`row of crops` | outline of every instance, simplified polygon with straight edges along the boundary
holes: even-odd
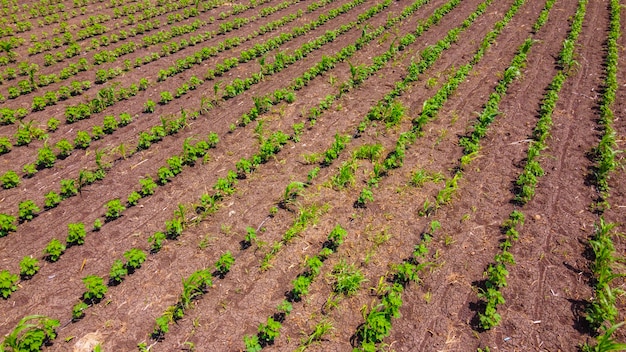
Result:
[[[593,57],[602,80],[595,109],[582,118],[597,123],[586,156],[584,181],[592,187],[579,214],[594,221],[579,239],[588,254],[577,253],[589,278],[572,290],[588,293],[579,310],[581,329],[556,325],[576,342],[551,341],[550,348],[602,351],[626,349],[623,342],[622,266],[619,211],[623,184],[622,125],[613,108],[620,95],[620,46],[623,41],[619,0],[598,3],[558,0],[413,1],[317,0],[228,2],[213,1],[58,1],[42,0],[30,3],[3,1],[0,34],[0,185],[0,293],[5,314],[0,334],[5,334],[0,351],[62,350],[96,336],[86,350],[173,350],[352,349],[359,351],[427,349],[428,337],[419,342],[403,336],[418,328],[430,337],[441,336],[408,309],[446,309],[437,272],[467,271],[471,282],[463,288],[470,317],[454,321],[466,342],[482,351],[503,346],[497,334],[510,333],[520,272],[527,269],[526,247],[533,245],[532,222],[537,222],[536,210],[552,191],[541,185],[556,177],[545,165],[558,156],[554,135],[564,122],[556,122]],[[517,160],[487,165],[499,133],[509,128],[510,108],[525,93],[520,84],[541,70],[546,85],[532,88],[536,104],[519,135]],[[509,178],[510,187],[495,184],[499,208],[481,216],[478,205],[486,206],[476,182],[488,165]],[[585,26],[591,19],[605,18],[606,42],[594,53],[581,42],[593,36]],[[481,243],[471,244],[475,267],[458,269],[469,253],[460,248],[476,228],[489,228]],[[542,348],[524,339],[520,347]],[[567,307],[564,319],[578,320]]]

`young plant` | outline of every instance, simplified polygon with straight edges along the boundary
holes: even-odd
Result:
[[[12,145],[10,141],[7,137],[0,137],[0,155],[10,152],[12,148]]]
[[[2,270],[0,273],[0,294],[4,299],[8,299],[13,292],[17,290],[18,275],[11,274],[8,270]]]
[[[245,336],[244,337],[244,343],[246,350],[246,352],[259,352],[262,350],[262,346],[260,345],[258,336],[256,335],[247,335]]]
[[[106,210],[105,217],[106,221],[111,221],[116,219],[120,217],[125,209],[126,209],[121,203],[120,199],[114,199],[110,201],[105,205]]]
[[[311,283],[311,278],[307,275],[299,275],[296,279],[291,282],[293,287],[291,291],[291,296],[294,301],[300,301],[303,296],[307,295],[309,291],[309,287]]]
[[[300,196],[304,192],[305,184],[301,182],[293,181],[286,188],[284,192],[283,197],[280,203],[280,206],[285,209],[290,204],[294,204],[296,197]]]
[[[6,214],[0,213],[0,237],[2,237],[6,236],[11,232],[13,232],[17,230],[17,228],[15,224],[14,225],[15,219],[15,217]]]
[[[128,206],[132,206],[130,207],[137,205],[138,201],[142,198],[141,194],[135,191],[134,191],[128,196],[127,200]]]
[[[235,259],[230,251],[227,251],[227,252],[223,254],[215,264],[217,273],[222,278],[229,272],[231,267],[235,260]]]
[[[38,206],[31,200],[26,200],[19,203],[19,221],[22,222],[30,220],[32,220],[40,210]]]
[[[88,132],[84,131],[78,131],[74,140],[74,144],[76,148],[80,149],[84,149],[88,148],[91,142],[91,137]]]
[[[158,186],[151,177],[147,176],[146,178],[142,179],[140,179],[141,189],[140,194],[141,192],[142,197],[146,197],[150,195],[154,194],[155,190]]]
[[[67,247],[58,240],[59,239],[53,238],[48,244],[44,250],[44,255],[46,256],[46,260],[50,261],[51,262],[56,262],[60,257],[62,255],[66,248]]]
[[[20,262],[20,275],[23,280],[27,280],[31,278],[38,272],[40,268],[38,259],[34,258],[31,256],[25,256]]]
[[[173,219],[165,222],[166,226],[166,234],[168,239],[172,239],[173,240],[177,238],[182,234],[184,227],[183,221],[179,218],[175,218]]]
[[[168,104],[170,102],[174,99],[172,95],[169,91],[164,91],[160,93],[161,100],[160,98],[159,104],[164,105]]]
[[[104,283],[104,278],[94,275],[90,275],[82,279],[85,286],[86,290],[83,295],[83,299],[85,303],[92,304],[98,303],[104,297],[108,290],[107,286]]]
[[[66,242],[68,246],[79,245],[84,244],[86,235],[85,227],[83,223],[69,223],[68,226],[68,234]]]
[[[280,334],[281,323],[276,321],[272,317],[268,317],[266,324],[260,323],[258,330],[258,336],[260,343],[266,345],[270,345],[274,343],[274,341]]]
[[[99,218],[95,220],[94,219],[93,227],[93,231],[99,231],[102,227],[103,226],[102,222]]]
[[[124,257],[125,257],[127,261],[126,266],[128,269],[129,273],[131,273],[135,270],[140,268],[142,263],[146,260],[146,254],[141,249],[134,248],[124,253]]]
[[[51,191],[45,195],[45,202],[44,204],[46,209],[50,209],[55,207],[59,204],[60,204],[62,200],[61,196],[57,193],[53,191]]]
[[[363,282],[367,281],[366,280],[363,274],[357,269],[352,265],[347,265],[343,259],[341,262],[336,265],[333,269],[333,274],[335,278],[335,282],[333,286],[334,293],[342,294],[348,296],[355,294],[358,290]]]
[[[162,248],[162,244],[166,237],[165,233],[161,232],[156,232],[152,235],[148,239],[151,244],[151,251],[152,253],[156,253]]]
[[[19,351],[30,352],[40,351],[44,345],[55,339],[57,335],[55,330],[59,325],[59,321],[51,319],[42,315],[31,315],[22,318],[16,327],[10,334],[6,335],[5,339],[0,347],[0,350],[15,352]]]
[[[143,113],[152,113],[154,112],[156,108],[156,104],[155,102],[151,100],[147,100],[144,105]]]
[[[39,168],[51,168],[54,164],[56,160],[56,156],[50,147],[46,146],[44,146],[38,150],[38,156],[35,164]]]
[[[72,307],[72,321],[76,321],[82,319],[85,315],[84,311],[90,306],[86,303],[81,301]]]
[[[121,260],[117,259],[116,259],[112,265],[109,275],[109,284],[112,285],[116,285],[122,282],[124,279],[128,274],[128,270],[125,265]]]
[[[67,158],[71,153],[73,151],[74,147],[67,139],[61,139],[60,141],[55,144],[55,148],[59,151],[58,157],[61,159]]]
[[[10,170],[6,172],[0,177],[0,183],[1,181],[3,189],[8,189],[13,188],[18,186],[20,182],[19,176],[12,170]]]
[[[22,169],[25,174],[25,177],[29,178],[35,175],[37,172],[36,166],[32,163],[28,163],[30,164],[25,164]]]
[[[71,179],[64,179],[60,181],[61,186],[61,190],[60,194],[63,199],[65,199],[69,198],[78,194],[78,190],[75,183],[75,180]]]
[[[246,230],[246,235],[244,241],[240,244],[242,245],[242,249],[246,249],[250,247],[254,241],[255,243],[257,239],[257,234],[255,229],[251,227],[247,227]]]
[[[363,188],[358,198],[355,202],[354,206],[357,208],[365,208],[367,202],[373,202],[374,200],[373,193],[369,187],[364,187],[366,188]]]

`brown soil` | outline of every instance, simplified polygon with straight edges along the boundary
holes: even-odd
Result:
[[[372,162],[359,160],[354,183],[343,191],[332,188],[330,179],[361,145],[380,143],[387,154],[421,111],[424,101],[435,94],[459,66],[468,62],[484,37],[511,6],[514,0],[496,1],[398,100],[406,107],[404,120],[394,129],[375,124],[358,138],[352,138],[338,160],[320,170],[319,175],[291,207],[277,207],[290,181],[307,181],[307,175],[316,165],[306,159],[331,147],[335,134],[352,135],[369,110],[406,75],[406,68],[425,49],[461,23],[481,1],[465,0],[359,87],[345,94],[303,132],[300,143],[289,142],[276,156],[236,184],[236,193],[225,198],[218,211],[199,221],[191,206],[244,157],[248,158],[259,150],[257,131],[292,133],[292,124],[306,121],[308,111],[350,78],[350,65],[371,64],[372,58],[387,51],[395,38],[410,32],[446,1],[433,0],[345,61],[296,92],[296,102],[279,105],[260,117],[263,123],[231,128],[254,104],[252,98],[285,86],[327,55],[333,55],[363,35],[360,25],[284,70],[264,80],[236,98],[221,101],[212,111],[191,121],[186,129],[124,159],[112,149],[122,143],[134,149],[138,133],[160,123],[159,117],[198,108],[203,97],[213,98],[213,84],[226,84],[260,71],[259,61],[253,59],[148,115],[141,112],[146,99],[158,100],[161,91],[174,89],[194,75],[202,78],[208,68],[259,43],[317,18],[320,14],[349,2],[337,0],[287,25],[227,51],[164,82],[155,81],[159,72],[202,47],[190,47],[111,80],[126,86],[148,76],[151,88],[96,115],[50,134],[49,145],[101,124],[104,116],[127,112],[136,117],[133,122],[28,179],[22,178],[19,187],[0,191],[0,212],[16,216],[19,202],[32,198],[43,210],[44,194],[58,188],[60,179],[77,177],[81,168],[95,168],[94,153],[100,148],[112,165],[104,180],[82,188],[81,193],[19,225],[16,231],[0,239],[0,269],[19,274],[19,261],[29,254],[41,260],[41,269],[32,279],[20,281],[19,289],[0,303],[0,336],[9,333],[23,316],[40,313],[61,321],[57,338],[45,350],[66,352],[98,340],[105,351],[132,351],[143,341],[154,351],[178,351],[194,345],[197,351],[243,351],[243,336],[256,334],[258,326],[276,313],[276,306],[289,297],[293,279],[305,271],[304,260],[318,254],[329,232],[339,223],[349,232],[345,242],[327,259],[305,298],[293,303],[293,311],[283,321],[279,338],[265,350],[294,351],[321,320],[330,322],[334,329],[308,351],[350,351],[365,309],[381,302],[375,293],[380,281],[408,256],[434,219],[442,224],[428,255],[434,264],[404,290],[401,317],[393,320],[391,333],[379,348],[398,351],[471,351],[488,346],[492,351],[574,351],[594,337],[585,323],[584,310],[593,295],[588,241],[600,216],[589,209],[598,195],[588,176],[594,163],[587,155],[599,141],[598,108],[603,86],[609,15],[608,0],[590,1],[576,51],[578,65],[563,87],[554,114],[550,140],[539,161],[547,174],[540,178],[535,197],[523,207],[513,204],[513,184],[521,171],[544,91],[557,71],[556,60],[576,9],[577,1],[557,0],[547,24],[537,34],[521,77],[510,86],[476,160],[465,170],[453,200],[428,216],[419,215],[426,200],[432,202],[444,183],[429,182],[420,188],[409,185],[412,172],[421,168],[451,177],[463,153],[457,138],[467,133],[522,42],[531,34],[532,26],[545,2],[527,1],[433,121],[407,150],[403,166],[389,173],[373,191],[375,200],[362,209],[353,206],[373,170]],[[169,157],[181,153],[184,140],[204,138],[215,131],[221,140],[206,160],[184,168],[182,173],[96,232],[89,231],[84,245],[69,247],[57,263],[44,262],[42,251],[52,238],[65,241],[68,223],[83,222],[89,230],[96,218],[103,219],[105,203],[117,197],[124,202],[146,174],[154,178]],[[132,247],[149,251],[148,236],[163,229],[180,205],[186,209],[188,225],[178,240],[170,241],[120,284],[109,287],[105,299],[86,310],[86,317],[72,323],[72,309],[85,290],[81,278],[95,274],[107,280],[112,263]],[[507,303],[498,307],[503,322],[487,333],[476,329],[476,312],[482,307],[476,292],[503,239],[499,226],[515,208],[527,216],[518,241],[511,250],[517,264],[509,266],[508,286],[501,291]],[[158,343],[151,336],[156,318],[177,301],[182,290],[181,279],[200,269],[211,267],[226,250],[236,257],[231,271],[208,289]],[[313,206],[324,208],[316,223],[281,247],[268,270],[259,269],[265,255],[294,222],[300,209]],[[355,295],[338,298],[333,308],[332,268],[341,261],[357,266],[367,280]],[[626,39],[621,35],[617,99],[613,108],[619,149],[626,149]],[[279,48],[290,53],[304,43],[353,20],[377,2],[370,0]],[[619,223],[616,231],[623,232],[626,183],[623,168],[611,175],[611,208],[604,213],[605,220]],[[0,175],[35,161],[43,140],[0,156]],[[201,43],[209,47],[228,37],[250,35],[257,27],[309,6],[313,1],[302,1],[252,24]],[[42,126],[49,117],[63,118],[65,106],[85,100],[81,95],[24,118]],[[399,0],[365,23],[375,29],[412,2]],[[241,245],[248,227],[258,229],[259,242],[245,249]],[[120,66],[120,60],[82,73],[72,79],[93,81],[96,69]],[[32,94],[4,103],[8,107],[31,107]],[[200,19],[216,18],[233,5],[227,4],[203,14]],[[261,8],[281,3],[274,0],[236,16],[255,16]],[[18,125],[0,126],[0,136],[13,137]],[[87,14],[69,21],[74,24],[97,11],[98,2],[87,6]],[[626,252],[625,238],[615,238],[616,253]],[[123,57],[132,60],[158,48],[147,48]],[[41,71],[55,73],[77,57]],[[40,35],[46,28],[36,28],[20,36]],[[624,319],[624,296],[619,298],[620,319]],[[24,44],[17,61],[29,59]],[[219,29],[219,19],[201,31]],[[43,53],[31,58],[43,67]],[[619,341],[626,340],[624,328],[615,335]],[[622,32],[626,34],[626,18],[622,10]],[[101,86],[95,86],[85,95],[92,97]],[[63,83],[43,88],[38,95]]]

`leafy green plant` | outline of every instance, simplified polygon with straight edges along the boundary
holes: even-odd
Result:
[[[295,201],[296,197],[302,194],[306,185],[301,182],[294,181],[289,183],[284,192],[283,197],[280,203],[281,208],[286,208],[290,204],[291,204]]]
[[[91,142],[91,137],[88,132],[84,131],[78,131],[74,140],[74,143],[75,147],[80,149],[84,149],[88,148]]]
[[[235,259],[230,251],[228,251],[222,255],[218,260],[215,265],[217,273],[222,277],[223,277],[229,272],[231,267],[235,260]]]
[[[172,239],[173,240],[177,238],[182,234],[184,227],[183,219],[175,218],[165,222],[166,226],[166,234],[168,239]]]
[[[120,199],[113,199],[108,202],[105,206],[106,209],[105,218],[107,221],[111,221],[116,219],[120,217],[125,209],[126,209],[121,203]]]
[[[126,266],[128,269],[129,273],[131,273],[135,270],[140,268],[142,263],[146,260],[146,253],[139,249],[134,248],[124,253],[124,257],[125,257],[127,261]]]
[[[334,328],[331,321],[324,319],[316,324],[312,333],[305,338],[301,340],[301,346],[294,351],[298,352],[304,352],[306,348],[314,342],[319,341]]]
[[[155,190],[158,186],[151,177],[147,176],[148,177],[139,180],[139,181],[141,185],[141,189],[140,194],[141,192],[142,197],[146,197],[150,195],[154,194]]]
[[[85,316],[85,312],[84,311],[90,306],[86,303],[81,301],[72,307],[72,321],[76,321],[83,318]]]
[[[31,256],[25,256],[20,262],[20,275],[23,280],[26,280],[31,278],[38,272],[40,268],[38,259],[34,258]]]
[[[164,105],[165,105],[172,101],[174,98],[170,92],[168,91],[164,91],[160,93],[161,100],[160,98],[159,104]]]
[[[367,188],[363,188],[358,198],[355,202],[355,207],[359,207],[362,208],[366,206],[366,203],[375,201],[374,200],[373,193],[369,187],[365,187]]]
[[[108,290],[107,286],[104,283],[104,278],[94,275],[89,275],[82,279],[85,286],[86,290],[83,295],[83,299],[85,303],[92,304],[98,303],[104,297]]]
[[[244,343],[246,350],[246,352],[258,352],[262,350],[262,346],[260,345],[259,340],[257,335],[247,335],[245,336],[244,337]]]
[[[255,242],[257,239],[257,234],[255,229],[251,227],[247,227],[246,230],[246,235],[243,242],[242,243],[242,249],[246,249],[250,247],[254,241]]]
[[[132,122],[133,118],[129,113],[121,113],[119,116],[119,127],[123,127],[128,125]]]
[[[618,328],[624,325],[624,322],[620,322],[622,323],[615,324],[609,327],[603,327],[604,333],[598,336],[597,340],[595,345],[590,345],[586,344],[581,347],[583,352],[601,352],[622,351],[626,350],[626,343],[621,343],[616,341],[612,336]]]
[[[35,217],[38,212],[40,212],[40,208],[31,200],[26,200],[19,203],[19,221],[22,222],[26,221],[31,220]]]
[[[144,105],[143,113],[152,113],[154,112],[156,108],[156,104],[155,102],[151,100],[147,100]]]
[[[0,155],[10,152],[12,148],[12,145],[10,141],[7,137],[0,137]]]
[[[22,318],[18,324],[11,333],[6,336],[0,348],[7,352],[33,352],[40,351],[43,346],[50,341],[55,339],[57,335],[55,330],[59,325],[59,321],[51,319],[42,315],[31,315]]]
[[[121,283],[127,275],[128,274],[128,270],[125,265],[121,260],[117,259],[116,259],[112,265],[112,266],[109,273],[109,283],[113,285],[115,285]]]
[[[59,204],[60,204],[62,200],[61,196],[57,193],[53,191],[51,191],[45,195],[45,200],[44,205],[46,209],[50,209],[55,207]]]
[[[25,164],[23,167],[23,171],[26,175],[24,176],[29,178],[33,176],[37,173],[37,170],[34,164],[30,163],[29,164]]]
[[[310,171],[307,175],[307,184],[312,184],[313,179],[315,179],[319,173],[320,169],[319,167],[316,167]]]
[[[69,156],[75,147],[66,139],[61,139],[60,141],[55,144],[55,148],[59,151],[58,158],[63,159]]]
[[[357,149],[354,153],[354,157],[358,159],[370,160],[371,162],[375,162],[382,156],[383,150],[383,146],[379,143],[375,144],[369,144],[363,145]]]
[[[158,252],[162,247],[162,244],[166,237],[165,233],[161,232],[156,232],[151,236],[148,239],[151,244],[151,251],[154,253]]]
[[[335,293],[342,294],[348,296],[355,294],[366,279],[362,273],[352,265],[348,265],[343,259],[333,269],[333,275],[335,279],[335,283],[333,285],[333,289]]]
[[[18,275],[12,274],[7,270],[2,270],[0,273],[0,294],[4,299],[8,299],[12,293],[17,290]]]
[[[330,165],[333,161],[339,157],[339,153],[345,148],[350,138],[349,136],[342,136],[336,133],[334,141],[330,149],[329,149],[324,153],[324,157],[323,164],[326,165]]]
[[[266,324],[260,323],[258,330],[258,337],[261,344],[270,345],[274,343],[274,341],[280,334],[281,323],[276,321],[272,317],[268,317]]]
[[[336,174],[331,177],[331,181],[332,185],[338,189],[342,189],[347,187],[353,185],[355,181],[355,173],[357,169],[358,164],[352,160],[350,160],[342,163],[338,170]]]
[[[53,132],[57,130],[60,124],[60,122],[58,119],[54,118],[49,118],[46,124],[48,131]]]
[[[35,164],[39,168],[51,168],[54,164],[56,160],[56,156],[50,147],[46,146],[44,146],[38,150],[38,156]]]
[[[103,122],[103,132],[107,134],[112,134],[118,127],[118,122],[113,115],[108,115],[104,117]]]
[[[78,190],[76,186],[75,180],[71,179],[64,179],[60,181],[61,186],[61,190],[60,194],[63,199],[65,199],[69,198],[78,194]]]
[[[85,241],[86,233],[84,224],[79,222],[80,223],[72,223],[68,224],[68,234],[66,242],[68,246],[78,245],[82,245]]]
[[[13,188],[18,186],[20,182],[19,176],[12,170],[10,170],[6,172],[0,177],[0,182],[2,182],[2,186],[4,189],[8,189]]]
[[[6,236],[11,232],[13,232],[17,230],[17,228],[15,224],[14,225],[15,219],[15,217],[6,214],[0,213],[0,237],[2,237]]]
[[[102,227],[103,226],[102,221],[98,218],[99,219],[95,219],[93,225],[93,231],[99,231]]]
[[[128,197],[127,202],[129,206],[133,206],[137,205],[138,201],[142,198],[141,194],[135,191],[133,191]]]
[[[45,254],[47,260],[51,262],[56,262],[60,257],[62,255],[66,248],[67,247],[58,240],[59,239],[53,238],[48,244],[44,250],[44,256]]]
[[[294,301],[300,301],[301,297],[307,295],[309,291],[309,287],[311,283],[311,278],[307,275],[299,275],[296,279],[291,282],[293,287],[291,291],[291,295]]]

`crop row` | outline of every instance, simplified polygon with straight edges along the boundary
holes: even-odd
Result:
[[[546,148],[545,142],[552,124],[551,116],[558,98],[558,94],[574,63],[574,44],[579,33],[585,12],[586,1],[580,1],[569,35],[564,41],[563,48],[559,56],[560,69],[547,89],[540,111],[540,116],[533,134],[534,140],[529,148],[524,170],[517,179],[514,201],[521,205],[525,204],[534,197],[534,188],[537,183],[537,178],[543,175],[543,171],[537,159],[541,150]],[[514,210],[509,219],[502,224],[503,231],[506,235],[506,239],[501,244],[502,253],[496,255],[495,264],[490,265],[485,273],[487,278],[485,286],[479,297],[486,301],[486,309],[485,313],[479,312],[481,328],[488,329],[498,324],[500,317],[496,312],[496,306],[504,303],[504,299],[499,292],[501,288],[506,286],[506,277],[508,273],[506,269],[506,264],[515,264],[514,257],[507,251],[511,246],[512,241],[517,241],[518,233],[514,226],[523,223],[523,213]],[[473,153],[473,149],[466,148],[466,156]]]
[[[625,323],[618,323],[619,312],[617,304],[617,295],[622,291],[614,285],[615,279],[625,273],[619,272],[620,266],[616,264],[623,260],[623,255],[616,252],[613,238],[619,235],[615,231],[616,223],[606,223],[602,215],[595,227],[595,231],[588,243],[594,255],[590,266],[593,273],[593,281],[592,286],[594,293],[593,299],[587,304],[585,318],[593,331],[597,333],[596,345],[585,343],[581,349],[586,352],[626,349],[626,343],[617,342],[612,335]],[[620,21],[620,2],[612,0],[610,4],[610,19],[605,62],[606,72],[604,91],[599,106],[600,115],[599,124],[603,131],[602,135],[594,151],[593,182],[599,194],[599,198],[592,203],[591,208],[602,214],[611,207],[608,199],[610,195],[609,180],[618,163],[615,157],[618,151],[615,139],[613,106],[617,89],[618,51],[617,41],[621,34]]]

